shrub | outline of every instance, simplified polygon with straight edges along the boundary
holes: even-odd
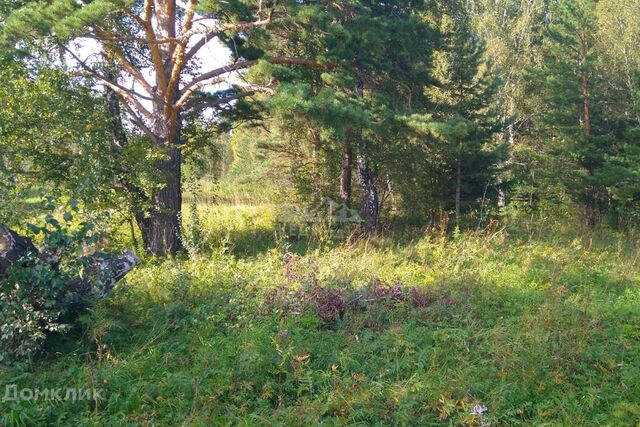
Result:
[[[62,332],[70,326],[59,321],[66,312],[70,298],[69,285],[70,281],[66,274],[53,270],[48,266],[36,261],[33,265],[12,268],[8,277],[3,280],[0,289],[0,363],[29,357],[39,349],[48,332]]]
[[[262,314],[277,314],[283,318],[292,315],[299,316],[305,312],[312,311],[317,315],[325,326],[334,326],[349,308],[366,308],[375,304],[408,304],[418,308],[424,308],[434,303],[433,297],[421,289],[415,286],[409,287],[400,282],[393,285],[385,282],[377,278],[373,278],[368,286],[357,292],[320,285],[314,272],[307,278],[311,283],[299,288],[293,287],[291,283],[274,287],[265,292]],[[295,262],[291,255],[285,258],[285,276],[290,280],[297,277],[293,271]]]
[[[81,253],[83,245],[95,242],[98,236],[92,232],[93,227],[89,224],[84,224],[75,230],[62,226],[53,217],[49,216],[45,227],[29,226],[35,234],[43,236],[42,252],[38,255],[11,265],[6,274],[0,281],[0,362],[8,363],[30,357],[40,349],[48,333],[55,332],[63,332],[69,329],[71,325],[62,321],[77,304],[77,296],[74,291],[86,266],[87,258],[78,257]]]

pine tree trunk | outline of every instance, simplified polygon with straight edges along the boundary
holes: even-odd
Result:
[[[154,114],[156,118],[153,129],[157,139],[152,143],[164,156],[156,164],[160,188],[154,192],[151,198],[151,206],[146,215],[138,219],[144,245],[147,252],[155,256],[172,256],[182,249],[181,230],[180,222],[182,205],[181,173],[182,159],[180,134],[181,130],[179,111],[167,113],[164,105],[157,101],[154,105]],[[176,97],[178,93],[176,89]]]
[[[357,171],[362,193],[362,200],[361,213],[362,217],[366,222],[367,229],[370,231],[374,231],[377,229],[379,220],[379,203],[377,191],[373,181],[373,177],[369,168],[363,144],[360,143],[357,156]]]
[[[583,132],[586,138],[590,136],[591,128],[590,106],[589,101],[589,83],[587,75],[583,73],[582,84],[583,112]]]
[[[182,247],[180,227],[180,217],[182,201],[181,186],[181,167],[180,130],[178,114],[171,116],[169,120],[163,118],[163,106],[157,104],[154,111],[157,118],[155,125],[155,131],[158,137],[154,145],[164,151],[165,158],[158,161],[156,165],[161,188],[149,199],[143,190],[134,185],[126,176],[129,171],[123,170],[120,182],[132,198],[136,209],[135,215],[136,222],[140,230],[145,251],[154,256],[160,256],[175,255]],[[110,122],[111,137],[113,141],[112,154],[118,156],[122,155],[122,149],[127,143],[127,137],[122,124],[119,100],[111,89],[107,88],[105,95],[107,111]],[[112,78],[115,82],[114,73]]]
[[[151,254],[157,256],[175,255],[182,248],[180,219],[182,203],[181,182],[181,151],[179,146],[175,144],[169,144],[165,151],[168,158],[157,162],[156,168],[162,177],[162,188],[153,195],[152,201],[153,205],[151,211],[139,223],[142,233],[143,242],[147,251]]]
[[[497,203],[498,208],[502,209],[506,207],[506,192],[504,186],[502,171],[496,178],[496,185],[498,194],[498,198]],[[507,127],[508,138],[509,146],[512,147],[515,143],[515,133],[514,124],[510,123]],[[504,167],[512,162],[513,150],[511,147],[508,151],[508,157],[505,162],[501,162],[500,169],[503,169]],[[510,103],[510,109],[509,114],[512,118],[515,114],[514,109],[513,100]]]
[[[593,196],[594,190],[592,186],[588,186],[585,190],[584,199],[584,203],[585,217],[586,225],[593,229],[596,225],[596,221],[595,200],[594,195]]]
[[[583,72],[582,81],[583,114],[583,132],[585,139],[589,139],[591,132],[590,101],[589,81],[586,72]],[[594,228],[596,224],[595,199],[595,190],[592,186],[588,185],[585,189],[584,205],[586,222],[589,227]],[[589,177],[593,175],[593,171],[591,165],[586,165]]]
[[[346,203],[350,200],[352,189],[352,150],[350,141],[345,141],[343,149],[340,182],[340,197],[343,202]]]
[[[163,105],[156,105],[156,114],[158,118],[154,126],[154,131],[158,137],[153,145],[162,150],[164,157],[156,162],[156,169],[158,173],[160,188],[153,194],[151,202],[152,207],[142,222],[141,229],[146,250],[152,255],[161,256],[175,255],[182,247],[180,222],[182,205],[181,172],[182,159],[180,135],[181,130],[179,113],[173,114],[167,117],[161,113]]]
[[[374,184],[373,177],[370,169],[368,163],[364,141],[360,138],[358,143],[356,159],[357,167],[357,172],[362,194],[361,209],[361,215],[365,222],[368,231],[374,231],[377,229],[379,220],[379,208],[380,208],[377,190]],[[359,77],[355,90],[355,94],[357,98],[362,98],[364,94],[364,81]]]
[[[457,164],[456,173],[456,184],[455,203],[456,225],[459,225],[461,214],[461,196],[462,176],[462,172],[461,161],[459,158],[456,163]]]
[[[182,205],[181,176],[182,157],[180,135],[181,131],[179,110],[174,104],[180,94],[178,81],[171,76],[172,71],[171,58],[177,47],[169,42],[158,45],[161,61],[155,62],[158,97],[153,102],[153,145],[164,157],[155,163],[160,188],[152,194],[149,207],[145,215],[139,214],[135,216],[141,230],[143,243],[147,252],[156,256],[173,256],[182,248],[180,218]],[[176,0],[155,0],[154,5],[156,20],[156,30],[159,37],[171,39],[176,36]]]

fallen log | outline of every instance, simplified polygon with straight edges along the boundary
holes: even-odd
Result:
[[[86,301],[92,296],[105,297],[123,277],[140,263],[140,259],[128,249],[118,255],[110,254],[92,255],[81,260],[86,267],[86,274],[81,278],[77,278],[70,284],[74,297],[74,303],[80,303]],[[20,235],[3,224],[0,224],[0,278],[6,275],[8,267],[14,263],[35,259],[41,254],[29,238]]]
[[[19,235],[12,230],[0,223],[0,276],[5,274],[6,270],[11,263],[16,262],[22,259],[27,258],[32,255],[36,255],[38,251],[35,247],[30,239]]]

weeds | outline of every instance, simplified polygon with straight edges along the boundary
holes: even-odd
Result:
[[[223,224],[236,224],[233,249],[223,252],[216,248],[196,259],[145,264],[87,315],[74,343],[49,342],[48,356],[26,365],[0,369],[1,384],[16,384],[17,388],[101,384],[106,399],[95,402],[47,401],[0,402],[0,425],[344,425],[633,425],[640,420],[640,292],[637,242],[623,237],[577,234],[531,235],[514,230],[462,233],[454,240],[435,233],[405,239],[380,237],[334,246],[332,250],[284,251],[272,242],[239,258],[242,236],[261,238],[266,222],[249,209],[244,216],[231,208],[224,218],[201,217],[210,236],[222,234]]]

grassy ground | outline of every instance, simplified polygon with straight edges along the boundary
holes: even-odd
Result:
[[[464,234],[448,238],[415,233],[411,239],[375,238],[347,245],[290,245],[273,239],[274,208],[233,207],[200,212],[210,250],[200,259],[145,263],[120,284],[116,292],[88,313],[72,336],[51,340],[47,355],[24,365],[0,369],[0,384],[15,384],[18,390],[29,388],[91,387],[102,389],[102,400],[29,400],[0,402],[0,424],[11,425],[364,425],[636,425],[640,419],[640,248],[632,239],[563,233],[532,238],[509,230]],[[338,316],[326,316],[335,306],[336,299],[342,301]],[[476,404],[487,408],[483,415],[473,414]]]

